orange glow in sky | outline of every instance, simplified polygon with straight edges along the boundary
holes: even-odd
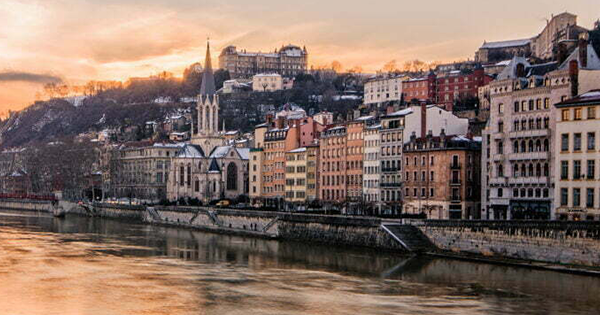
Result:
[[[501,3],[473,0],[423,0],[419,1],[393,0],[360,1],[348,0],[307,0],[297,3],[268,0],[201,0],[3,0],[0,10],[0,115],[10,109],[20,109],[32,102],[44,83],[53,77],[72,84],[80,84],[90,80],[125,80],[129,77],[153,75],[166,70],[179,76],[185,67],[203,59],[206,37],[210,36],[215,59],[223,47],[231,44],[251,51],[269,51],[289,43],[308,47],[310,65],[319,66],[338,60],[346,70],[358,65],[368,72],[374,72],[393,59],[399,64],[412,59],[443,62],[470,59],[484,40],[490,41],[531,37],[539,33],[552,13],[569,12],[579,15],[579,24],[589,28],[600,15],[598,0],[506,0]]]

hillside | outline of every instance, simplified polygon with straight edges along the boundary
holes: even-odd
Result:
[[[22,111],[16,113],[7,120],[0,123],[0,149],[21,146],[34,142],[47,142],[59,138],[73,136],[90,131],[98,131],[108,128],[112,128],[129,125],[144,125],[146,121],[162,119],[171,113],[176,112],[177,108],[190,107],[185,104],[164,104],[144,103],[123,105],[116,102],[98,97],[93,97],[85,100],[81,106],[76,107],[63,100],[57,99],[45,102],[38,102]]]

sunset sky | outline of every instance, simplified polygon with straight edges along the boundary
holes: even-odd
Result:
[[[0,13],[0,114],[9,109],[19,109],[31,102],[44,83],[61,81],[76,84],[91,80],[124,80],[130,77],[152,75],[164,70],[180,75],[184,68],[194,62],[203,60],[206,38],[210,36],[214,59],[223,47],[230,44],[250,50],[269,51],[288,43],[308,47],[310,65],[324,65],[338,59],[346,69],[358,65],[370,72],[380,69],[387,62],[394,59],[399,63],[416,58],[426,61],[450,61],[470,58],[485,39],[489,41],[531,37],[539,33],[552,13],[568,11],[579,16],[579,24],[589,29],[600,14],[599,0],[506,0],[499,2],[475,0],[374,0],[370,1],[336,0],[275,1],[265,0],[2,0]]]

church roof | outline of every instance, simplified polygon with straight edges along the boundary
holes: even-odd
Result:
[[[221,170],[216,159],[212,159],[208,170],[210,172],[220,172]]]
[[[230,146],[218,146],[213,149],[210,155],[210,158],[222,158],[226,157],[232,147]]]
[[[179,152],[177,156],[177,157],[186,158],[204,158],[205,156],[204,152],[200,146],[191,144],[186,144]]]
[[[201,85],[200,94],[202,96],[211,96],[216,94],[215,82],[214,77],[210,53],[210,45],[207,41],[207,48],[205,62],[205,66]]]
[[[562,63],[559,69],[567,69],[571,61],[576,60],[578,64],[581,69],[596,70],[600,70],[600,59],[597,54],[595,50],[591,44],[588,44],[587,49],[587,67],[581,67],[581,63],[579,53],[580,48],[578,47],[574,50],[572,54]]]

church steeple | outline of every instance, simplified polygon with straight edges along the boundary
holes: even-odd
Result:
[[[214,77],[212,66],[210,51],[210,44],[207,40],[207,47],[205,61],[205,66],[201,85],[200,94],[202,96],[212,96],[216,94],[215,82]]]
[[[193,137],[191,142],[201,146],[204,152],[210,153],[216,147],[224,144],[224,139],[219,133],[218,127],[219,117],[219,97],[217,93],[210,52],[210,43],[207,41],[206,57],[205,59],[203,76],[197,103],[198,113],[198,122],[197,135]]]

